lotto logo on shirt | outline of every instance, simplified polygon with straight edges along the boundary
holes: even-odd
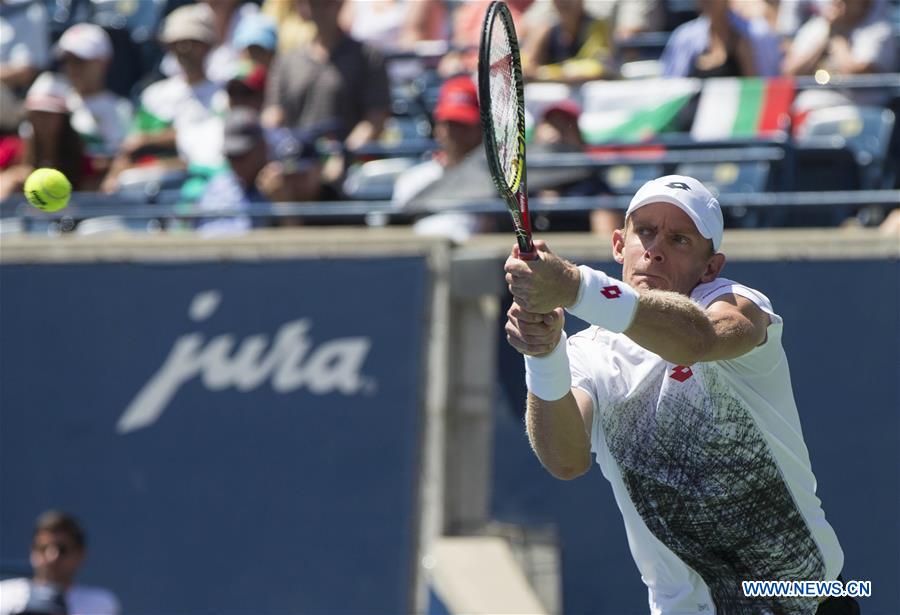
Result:
[[[621,289],[615,285],[611,285],[603,288],[601,292],[606,298],[611,299],[615,299],[621,296]]]
[[[674,379],[680,382],[684,382],[691,377],[692,377],[693,373],[690,367],[682,365],[678,365],[673,368],[671,373],[670,378]]]

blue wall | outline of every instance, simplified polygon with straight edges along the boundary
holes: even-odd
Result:
[[[129,613],[408,613],[413,564],[420,400],[428,274],[425,259],[412,257],[233,263],[0,266],[0,564],[26,563],[32,521],[41,510],[57,506],[82,516],[90,534],[90,553],[83,580],[115,589]],[[728,264],[725,274],[767,293],[786,322],[785,340],[804,429],[826,514],[838,533],[846,554],[845,578],[871,579],[875,596],[861,601],[865,614],[900,614],[900,438],[898,262],[769,262]],[[493,510],[498,520],[558,525],[563,549],[566,613],[647,613],[646,591],[629,554],[620,517],[608,486],[597,469],[570,483],[556,481],[542,469],[528,447],[520,417],[524,392],[521,358],[501,344],[501,384],[505,392],[497,413]],[[181,371],[171,368],[181,351]]]
[[[27,561],[32,521],[44,509],[57,506],[81,516],[89,532],[89,557],[82,580],[114,589],[129,613],[408,613],[414,560],[423,337],[429,278],[424,257],[284,261],[263,263],[8,265],[0,266],[0,374],[0,553],[5,567]],[[183,378],[171,378],[175,349],[197,345],[182,356]],[[136,410],[125,422],[126,407]]]
[[[873,597],[859,600],[865,615],[896,615],[900,610],[900,456],[900,267],[895,260],[839,262],[737,262],[728,264],[723,275],[765,292],[785,321],[784,340],[803,428],[826,517],[834,527],[845,553],[844,579],[872,580]],[[496,419],[493,512],[498,519],[534,524],[557,523],[562,541],[565,613],[618,614],[647,613],[647,594],[627,547],[622,520],[607,482],[596,467],[573,482],[557,481],[544,471],[530,451],[520,417],[524,402],[524,379],[520,358],[503,341],[500,355],[502,397]],[[615,263],[592,263],[616,276],[622,272]],[[579,330],[575,322],[566,326]]]

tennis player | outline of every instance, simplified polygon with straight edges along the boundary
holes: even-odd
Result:
[[[821,507],[792,391],[788,363],[781,342],[783,322],[764,293],[719,276],[726,259],[719,251],[724,224],[719,203],[697,179],[672,175],[649,181],[635,194],[627,210],[624,229],[612,232],[614,259],[623,266],[623,280],[558,258],[542,241],[535,242],[539,260],[521,261],[515,251],[505,263],[506,279],[514,298],[506,327],[509,343],[525,356],[528,436],[540,461],[556,477],[569,480],[589,470],[592,452],[611,486],[624,519],[630,549],[648,590],[652,614],[816,613],[828,603],[828,613],[857,613],[855,601],[815,598],[748,598],[743,595],[742,580],[836,580],[843,566],[843,551]],[[568,340],[563,330],[564,310],[592,324]]]

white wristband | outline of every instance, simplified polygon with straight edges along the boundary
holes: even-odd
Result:
[[[565,308],[569,313],[591,324],[600,326],[610,331],[618,333],[624,332],[631,324],[636,310],[639,295],[633,288],[621,281],[613,278],[600,271],[581,265],[579,269],[581,273],[578,293],[576,301],[571,307]]]
[[[545,401],[553,401],[563,398],[571,389],[571,377],[567,352],[567,336],[563,330],[559,343],[550,354],[540,357],[536,357],[525,355],[526,383],[528,390],[537,397]]]

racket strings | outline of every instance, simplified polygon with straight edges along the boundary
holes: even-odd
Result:
[[[519,172],[519,136],[516,83],[512,50],[508,34],[500,19],[495,19],[491,27],[490,48],[489,58],[490,62],[490,75],[491,113],[499,159],[507,186],[511,189],[516,189]]]

